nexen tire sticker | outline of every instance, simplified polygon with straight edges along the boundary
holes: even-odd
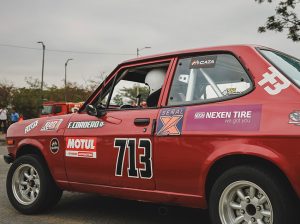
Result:
[[[65,153],[66,157],[71,157],[90,158],[97,158],[97,149],[96,138],[86,137],[66,137],[66,149]]]
[[[159,118],[157,122],[157,126],[156,135],[159,136],[177,135],[181,135],[182,129],[183,120],[185,111],[185,108],[170,108],[166,109],[162,109],[160,113]]]
[[[188,111],[185,126],[185,130],[190,131],[258,131],[260,128],[260,121],[261,117],[262,105],[231,105],[229,106],[223,106],[199,107],[192,109]]]

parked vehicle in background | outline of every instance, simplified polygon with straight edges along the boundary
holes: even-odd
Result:
[[[72,113],[78,111],[83,104],[83,102],[74,103],[72,102],[59,102],[47,101],[49,102],[44,102],[43,105],[40,117],[46,117],[55,116]]]
[[[98,193],[104,195],[129,199],[209,209],[212,224],[283,224],[298,223],[293,219],[299,212],[296,205],[300,200],[300,60],[286,54],[266,47],[249,45],[235,45],[182,51],[134,59],[120,64],[106,79],[89,98],[77,113],[29,120],[14,124],[9,128],[7,133],[8,155],[4,157],[8,163],[12,163],[7,178],[7,194],[12,205],[22,213],[31,214],[41,212],[53,206],[60,200],[63,190]],[[133,102],[126,99],[128,95],[120,94],[125,87],[138,94]],[[148,88],[149,92],[142,107],[139,88]]]

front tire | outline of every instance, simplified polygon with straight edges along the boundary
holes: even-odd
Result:
[[[292,223],[295,212],[294,205],[289,188],[278,178],[272,172],[249,166],[238,166],[230,169],[224,172],[215,182],[210,193],[209,202],[210,217],[213,224],[275,224]]]
[[[60,199],[62,195],[62,190],[57,187],[45,163],[39,156],[35,155],[24,155],[19,158],[13,163],[8,172],[6,185],[7,193],[9,199],[14,208],[24,214],[34,214],[42,212],[54,206]]]

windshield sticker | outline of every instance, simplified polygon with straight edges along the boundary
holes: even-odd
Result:
[[[163,109],[161,110],[157,124],[157,128],[156,135],[159,136],[177,135],[181,135],[182,129],[183,120],[185,111],[185,108],[173,108],[171,109]]]
[[[76,121],[74,122],[69,122],[67,128],[70,129],[85,129],[102,128],[104,126],[104,122],[102,121]]]
[[[97,158],[96,143],[96,138],[84,137],[67,137],[66,140],[66,147],[65,156],[68,157],[91,158]]]
[[[263,77],[263,79],[258,82],[259,85],[263,87],[264,85],[264,89],[268,94],[272,95],[276,95],[280,93],[283,90],[289,87],[291,83],[290,82],[286,77],[279,72],[276,68],[271,66],[271,67],[267,68],[272,72],[270,73],[267,72],[262,75]]]
[[[231,106],[221,106],[197,108],[188,111],[185,128],[185,130],[192,131],[251,131],[255,131],[259,130],[261,117],[262,105],[235,105]]]
[[[32,123],[25,127],[25,134],[29,132],[35,128],[36,128],[38,124],[38,120],[37,120],[33,122]]]
[[[50,120],[47,120],[43,127],[42,126],[41,131],[54,131],[58,129],[60,125],[63,120],[64,119],[54,119]]]
[[[211,68],[215,67],[216,62],[217,58],[217,56],[215,55],[211,56],[203,56],[195,57],[191,59],[190,68],[190,69],[205,68]]]
[[[300,124],[300,111],[292,111],[294,112],[290,113],[289,118],[289,122],[287,123],[292,124],[299,126]]]
[[[50,151],[54,154],[56,154],[59,150],[59,140],[57,138],[53,138],[50,142]]]

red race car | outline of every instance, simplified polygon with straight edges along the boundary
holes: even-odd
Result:
[[[29,214],[41,212],[53,206],[60,200],[63,190],[83,192],[92,192],[121,198],[209,209],[212,224],[243,224],[247,223],[270,224],[294,223],[293,218],[297,212],[296,206],[299,202],[300,192],[300,105],[300,61],[292,56],[266,47],[250,45],[236,45],[189,50],[151,56],[125,61],[116,68],[87,100],[78,113],[30,120],[13,124],[7,132],[8,155],[4,157],[7,163],[12,163],[7,176],[7,194],[13,206],[22,213]]]

